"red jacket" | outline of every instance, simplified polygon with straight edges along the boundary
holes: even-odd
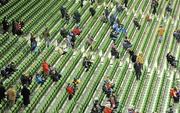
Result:
[[[49,71],[49,67],[47,62],[45,61],[43,61],[42,66],[43,70],[47,75]]]
[[[68,94],[73,94],[74,92],[74,90],[72,86],[67,86],[66,90]]]
[[[80,35],[81,31],[81,29],[79,28],[74,28],[72,31],[73,34],[76,35]]]
[[[106,106],[103,110],[104,113],[112,113],[112,109],[107,107]]]

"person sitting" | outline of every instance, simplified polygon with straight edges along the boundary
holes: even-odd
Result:
[[[0,81],[0,104],[2,100],[5,99],[5,94],[6,90],[4,86],[3,87],[3,82]]]
[[[1,75],[6,78],[7,78],[17,70],[16,68],[16,64],[15,66],[14,62],[11,62],[10,64],[5,67],[5,68],[1,70]]]
[[[146,21],[148,21],[148,22],[152,21],[152,19],[150,15],[149,14],[145,17]]]
[[[118,33],[114,31],[111,31],[110,36],[110,37],[113,41],[117,41],[116,40],[118,37]]]
[[[111,104],[111,108],[116,109],[118,107],[118,103],[117,98],[114,92],[113,92],[109,99],[109,100]]]
[[[92,17],[94,16],[96,12],[94,8],[91,6],[89,9],[90,12]]]
[[[68,34],[68,30],[67,30],[63,27],[62,29],[61,27],[60,34],[63,38],[66,38]]]
[[[111,55],[115,57],[115,58],[119,58],[119,51],[118,53],[117,48],[114,42],[113,43],[111,47]]]
[[[35,78],[35,82],[36,80],[37,84],[41,84],[41,85],[45,82],[45,78],[40,74],[38,73],[34,74],[36,75]]]
[[[139,23],[137,18],[134,18],[133,22],[134,24],[138,29],[139,30],[141,26]]]
[[[75,87],[79,84],[80,84],[80,80],[79,79],[75,77],[72,83],[73,83],[74,88]]]
[[[42,67],[44,74],[49,74],[49,64],[45,61],[42,62]]]
[[[81,15],[78,10],[74,12],[73,18],[77,24],[78,22],[79,24],[81,17]]]
[[[22,29],[24,25],[24,23],[20,21],[17,21],[15,24],[16,34],[18,35],[22,35],[23,31],[22,33]]]
[[[83,61],[83,65],[85,69],[86,67],[86,73],[88,71],[92,64],[92,62],[86,57],[84,57]]]
[[[76,35],[80,35],[80,34],[82,31],[79,26],[75,26],[72,30],[72,32],[76,37]]]
[[[93,36],[89,34],[86,42],[86,48],[90,47],[91,51],[92,50],[92,46],[91,46],[94,41],[94,40]]]
[[[70,16],[67,12],[65,15],[65,20],[68,25],[70,18]]]
[[[113,15],[115,14],[111,14],[109,18],[110,24],[112,27],[114,23],[116,19],[117,18]]]
[[[172,66],[176,67],[177,65],[177,61],[176,61],[174,56],[172,56],[170,52],[166,55],[167,61],[167,62],[171,64],[171,66]]]
[[[31,77],[26,74],[22,74],[22,76],[20,78],[22,85],[26,85],[24,84],[30,85],[32,80],[32,77]]]
[[[105,106],[103,108],[103,113],[113,113],[113,108],[112,110],[111,105],[108,101]]]
[[[73,97],[73,96],[75,93],[74,87],[69,83],[68,84],[66,88],[66,92],[68,93],[68,98],[70,101]]]
[[[112,93],[114,85],[113,85],[109,79],[108,77],[104,82],[103,87],[104,88],[102,88],[105,93],[107,95],[108,99]]]
[[[135,106],[130,106],[132,107],[128,108],[128,113],[136,113],[134,107]]]
[[[118,2],[116,2],[116,11],[119,12],[123,12],[123,11],[125,8]]]
[[[167,15],[169,15],[172,11],[172,7],[171,2],[169,2],[166,8]]]
[[[61,74],[59,74],[56,70],[55,68],[54,70],[52,70],[51,74],[50,72],[52,80],[55,82],[59,80],[61,78]]]
[[[180,29],[175,31],[174,30],[173,36],[176,38],[177,42],[180,42]]]
[[[178,92],[176,87],[172,87],[170,90],[170,97],[173,98],[174,102],[174,103],[178,103],[179,101],[179,97]]]
[[[122,32],[123,33],[127,36],[127,31],[123,24],[118,23],[120,24],[118,24],[118,29],[115,31],[118,33]]]
[[[123,42],[123,48],[126,50],[132,47],[132,45],[127,36],[126,36]]]
[[[100,20],[104,23],[107,23],[108,21],[108,17],[107,19],[104,12],[103,15],[102,15]]]
[[[4,33],[8,32],[9,26],[9,24],[6,17],[5,16],[2,22],[3,28],[3,33]]]
[[[95,98],[93,106],[91,110],[91,113],[102,113],[103,109],[103,108],[100,104],[98,99],[96,98]]]
[[[61,6],[60,9],[60,13],[61,11],[62,18],[64,18],[66,13],[66,7],[65,6]]]

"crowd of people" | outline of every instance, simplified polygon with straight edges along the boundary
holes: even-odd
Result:
[[[137,55],[133,49],[133,45],[130,40],[128,36],[128,32],[126,27],[120,21],[117,17],[120,13],[127,9],[128,5],[128,0],[124,0],[124,6],[117,2],[115,7],[116,7],[115,12],[111,13],[107,5],[104,10],[103,15],[101,15],[101,21],[106,24],[106,23],[110,23],[111,31],[109,36],[112,41],[111,48],[110,53],[111,51],[111,56],[117,59],[121,58],[120,57],[120,52],[116,43],[121,33],[125,36],[122,43],[122,48],[129,53],[131,62],[132,61],[135,72],[136,80],[140,80],[143,68],[144,60],[144,55],[140,51]],[[12,84],[6,91],[6,88],[1,81],[0,84],[0,101],[7,101],[11,105],[15,103],[17,99],[21,94],[23,97],[23,103],[26,107],[30,102],[30,98],[31,92],[28,87],[34,79],[37,84],[43,85],[47,78],[50,77],[53,82],[57,82],[62,76],[57,69],[50,65],[44,60],[42,63],[42,69],[35,73],[35,76],[26,74],[28,73],[23,73],[20,78],[22,88],[15,88]],[[60,7],[61,18],[65,20],[68,25],[71,18],[77,24],[70,30],[65,27],[60,28],[60,35],[65,39],[67,48],[76,49],[76,44],[77,38],[82,34],[83,30],[80,25],[82,15],[79,10],[74,11],[73,15],[69,14],[67,9],[64,5]],[[114,89],[114,85],[108,77],[104,82],[102,89],[108,98],[107,103],[103,106],[97,98],[94,100],[94,104],[91,113],[112,113],[118,107],[118,103],[116,95]],[[9,32],[10,28],[12,25],[12,35],[22,35],[23,31],[22,30],[24,26],[24,22],[17,20],[13,20],[11,25],[6,16],[2,22],[3,33]],[[80,84],[79,78],[74,78],[73,83],[68,83],[66,87],[66,91],[68,95],[68,99],[71,100],[75,94],[78,89],[78,84]],[[14,62],[13,62],[6,66],[1,69],[1,75],[4,79],[10,77],[13,73],[17,71],[16,66]],[[30,51],[35,53],[39,51],[38,48],[38,42],[35,35],[30,31],[30,47],[31,45]],[[51,42],[50,37],[50,31],[47,26],[42,34],[43,35],[46,47],[49,47]],[[88,34],[85,47],[86,51],[89,47],[92,51],[92,46],[95,41],[93,34]],[[176,68],[178,63],[175,57],[169,52],[166,56],[168,63],[172,66]],[[86,72],[88,72],[93,63],[90,58],[84,57],[82,64]],[[179,96],[180,94],[177,88],[171,88],[170,92],[170,96],[173,98],[175,103],[179,102]],[[157,9],[159,5],[159,0],[152,0],[151,4],[152,14],[157,14]],[[161,25],[158,30],[159,40],[160,44],[163,40],[164,33],[166,29]],[[136,16],[132,21],[134,25],[138,30],[142,29],[140,20]],[[89,12],[92,18],[96,14],[96,10],[93,6],[95,0],[91,0],[91,7],[89,8]],[[178,43],[180,41],[180,30],[175,30],[173,34]],[[172,4],[169,2],[166,8],[167,16],[172,12]],[[68,51],[65,49],[60,48],[58,51],[61,51],[62,55],[66,54]],[[130,113],[138,113],[133,107],[127,110]],[[151,22],[152,19],[150,15],[146,15],[146,21]],[[0,0],[0,2],[3,6],[7,0]],[[81,7],[85,6],[84,5],[84,0],[80,0]]]

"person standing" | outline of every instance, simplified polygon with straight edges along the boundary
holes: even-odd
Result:
[[[13,86],[9,86],[11,87],[7,90],[7,97],[9,101],[9,102],[11,105],[15,103],[16,99],[16,91],[14,87]]]
[[[166,30],[162,27],[164,26],[160,26],[158,30],[158,32],[160,36],[159,43],[161,43],[163,39],[163,35],[165,31]]]
[[[3,28],[3,33],[4,33],[8,32],[9,26],[8,22],[6,17],[5,16],[2,22]]]
[[[23,96],[23,102],[24,106],[27,106],[30,102],[30,90],[26,87],[28,86],[24,85],[21,91],[21,95]]]
[[[43,32],[44,38],[44,42],[45,40],[46,47],[49,47],[50,41],[49,36],[50,38],[50,34],[48,28],[46,26],[44,33]]]

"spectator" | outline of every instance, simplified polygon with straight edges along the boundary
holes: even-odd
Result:
[[[92,17],[94,16],[96,12],[94,8],[91,6],[89,9],[90,12]]]
[[[128,1],[129,0],[124,0],[125,7],[127,7]]]
[[[136,62],[135,61],[134,66],[136,78],[136,80],[140,80],[141,72],[141,68],[142,68],[140,63]]]
[[[97,98],[95,98],[94,102],[92,110],[91,108],[91,113],[102,113],[103,109],[99,102]]]
[[[107,20],[108,18],[110,13],[108,9],[108,8],[107,6],[104,10],[104,15],[106,18]]]
[[[157,0],[152,0],[151,7],[153,10],[152,12],[155,16],[156,12],[158,5],[159,5]]]
[[[110,24],[112,27],[114,23],[115,22],[116,18],[114,14],[111,14],[109,18]]]
[[[118,33],[114,31],[111,31],[110,36],[110,37],[113,41],[117,41],[116,40],[118,37]]]
[[[66,38],[68,34],[68,30],[65,30],[67,29],[63,27],[60,31],[60,35],[64,38]]]
[[[123,48],[126,50],[132,47],[132,45],[128,38],[126,37],[128,36],[126,36],[123,42]]]
[[[45,82],[45,78],[41,75],[43,74],[36,73],[35,76],[36,74],[35,79],[37,83],[37,84],[41,84],[41,85]]]
[[[50,41],[49,36],[50,38],[50,34],[48,28],[46,26],[44,33],[43,31],[44,40],[47,48],[48,46],[49,48]]]
[[[67,46],[71,48],[74,48],[75,46],[75,44],[76,38],[74,33],[75,33],[77,32],[72,33],[73,32],[69,32],[67,36]]]
[[[9,26],[8,22],[6,17],[5,16],[2,22],[3,27],[3,31],[4,33],[8,32]]]
[[[5,97],[5,93],[6,91],[5,87],[4,87],[2,82],[0,82],[0,104],[1,102]]]
[[[174,103],[178,103],[179,101],[179,97],[178,92],[176,87],[172,87],[170,90],[170,97],[173,98],[174,102]]]
[[[95,0],[89,0],[91,1],[91,5],[93,5],[95,2]]]
[[[114,58],[119,58],[119,51],[118,53],[117,48],[114,42],[113,43],[111,47],[111,55],[114,56],[116,57]]]
[[[76,23],[80,23],[81,15],[77,9],[74,13],[73,18],[74,19]]]
[[[146,17],[146,21],[148,21],[148,22],[152,21],[152,19],[150,15],[148,14]]]
[[[136,61],[137,56],[134,52],[133,50],[129,49],[128,49],[130,56],[132,62],[135,63]]]
[[[174,56],[172,56],[170,52],[166,55],[167,61],[167,62],[171,64],[171,66],[172,66],[176,67],[177,65],[177,61],[176,61]]]
[[[7,78],[17,70],[16,68],[16,64],[15,66],[14,62],[11,62],[10,64],[5,67],[5,68],[1,70],[1,75],[6,78]]]
[[[84,57],[83,61],[83,65],[85,69],[86,67],[86,73],[88,71],[92,64],[92,62],[86,57]]]
[[[11,87],[7,90],[7,97],[9,101],[10,105],[14,104],[16,100],[16,93],[17,95],[15,88],[13,86],[9,86]]]
[[[31,77],[26,74],[22,74],[21,78],[20,78],[22,85],[26,85],[24,84],[29,85],[30,85],[32,80],[32,77]]]
[[[36,50],[37,46],[37,42],[34,36],[33,35],[32,33],[31,36],[30,40],[31,44],[31,50],[32,52]]]
[[[83,7],[83,4],[84,0],[80,0],[81,7]]]
[[[73,82],[72,82],[74,87],[77,87],[78,83],[79,85],[81,81],[77,78],[74,78]]]
[[[142,69],[144,62],[144,57],[142,53],[140,53],[137,55],[136,62],[139,63],[141,66]]]
[[[118,105],[117,97],[116,96],[114,92],[113,92],[109,99],[109,100],[111,104],[111,108],[116,109]]]
[[[64,18],[66,13],[67,13],[66,8],[65,6],[61,6],[60,9],[60,13],[61,11],[62,18]]]
[[[116,11],[119,12],[123,12],[124,9],[122,5],[118,2],[116,2]]]
[[[75,26],[72,31],[72,34],[73,32],[74,36],[79,35],[80,35],[80,34],[82,31],[79,26]]]
[[[126,37],[127,35],[127,31],[123,24],[118,24],[118,28],[117,31],[118,33],[122,32],[125,33]]]
[[[176,38],[177,42],[180,42],[180,30],[176,30],[175,32],[174,30],[173,36]]]
[[[28,86],[24,85],[21,91],[21,95],[23,96],[23,102],[24,106],[27,106],[30,102],[30,90],[26,87]]]
[[[170,15],[170,14],[172,11],[172,6],[170,0],[166,8],[166,15]]]
[[[21,29],[22,29],[24,25],[23,22],[19,21],[16,21],[15,24],[15,30],[17,35],[22,35],[22,33],[23,33]]]
[[[69,96],[68,97],[69,101],[70,100],[72,99],[75,92],[74,87],[69,83],[66,88],[66,90]]]
[[[42,67],[43,71],[45,74],[49,74],[49,66],[47,62],[45,61],[42,62]]]
[[[107,23],[108,21],[108,17],[107,19],[104,12],[102,16],[101,15],[101,20],[103,23]]]
[[[61,73],[60,75],[56,70],[55,68],[53,71],[52,69],[51,77],[54,82],[58,81],[61,77]]]
[[[68,25],[70,18],[70,17],[68,13],[66,13],[65,16],[65,20]]]
[[[133,22],[134,24],[138,29],[139,30],[141,26],[139,23],[137,18],[134,18]]]
[[[112,93],[114,85],[113,85],[109,79],[108,77],[104,82],[103,87],[102,88],[105,93],[106,94],[107,94],[108,99]]]
[[[103,109],[103,112],[106,113],[113,113],[113,111],[111,107],[110,108],[111,104],[109,102],[107,103],[106,104]]]
[[[158,32],[160,36],[159,43],[161,43],[163,39],[163,35],[165,30],[164,29],[161,25],[160,28],[159,27]]]
[[[89,34],[86,42],[86,50],[89,46],[92,51],[92,44],[94,41],[94,40],[93,36]]]

